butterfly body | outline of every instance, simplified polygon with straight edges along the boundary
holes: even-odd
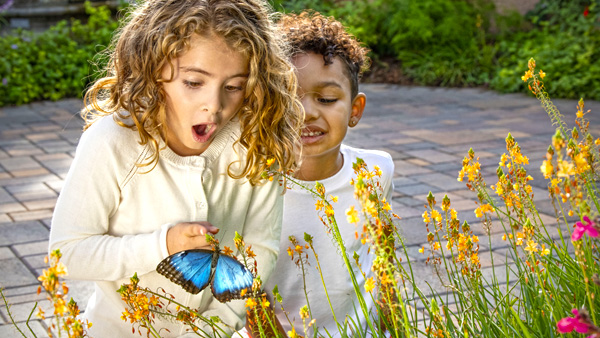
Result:
[[[210,284],[212,293],[215,298],[221,302],[225,302],[235,299],[244,298],[241,294],[242,290],[252,288],[253,275],[247,270],[245,266],[230,256],[223,254],[218,250],[195,249],[182,251],[172,255],[161,261],[157,267],[157,271],[171,281],[179,285],[189,293],[196,294],[202,291]]]

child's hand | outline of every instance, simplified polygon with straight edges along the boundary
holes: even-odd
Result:
[[[185,250],[193,249],[197,249],[209,247],[205,235],[208,233],[214,234],[218,233],[219,229],[208,222],[186,222],[182,223],[179,223],[169,229],[166,236],[167,248],[169,255]]]

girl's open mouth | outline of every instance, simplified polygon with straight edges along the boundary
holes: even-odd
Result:
[[[193,137],[196,142],[203,143],[207,142],[209,140],[216,130],[216,125],[214,124],[197,124],[199,125],[194,125],[192,128]]]

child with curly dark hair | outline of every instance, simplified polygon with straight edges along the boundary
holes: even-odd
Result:
[[[380,180],[384,198],[391,203],[392,181],[394,166],[391,156],[383,151],[359,149],[342,144],[348,129],[356,126],[361,118],[366,104],[366,95],[358,91],[359,78],[370,62],[365,48],[347,31],[341,23],[330,17],[325,17],[317,13],[304,12],[299,15],[290,14],[282,17],[278,23],[292,49],[291,60],[295,67],[299,85],[298,92],[305,111],[304,125],[301,133],[302,149],[300,165],[293,175],[303,186],[314,187],[317,181],[324,185],[327,195],[337,196],[338,202],[333,204],[336,217],[347,252],[356,252],[360,257],[359,262],[367,274],[366,278],[355,268],[358,285],[363,289],[364,307],[370,310],[374,309],[373,297],[364,290],[363,286],[368,278],[373,276],[370,270],[374,257],[354,234],[362,231],[346,220],[345,212],[350,206],[358,204],[354,197],[354,188],[349,182],[354,178],[353,163],[359,158],[363,159],[370,168],[379,167],[382,173]],[[287,335],[302,334],[303,321],[298,312],[308,303],[306,323],[312,322],[310,332],[305,332],[306,336],[312,336],[315,330],[318,336],[364,336],[366,330],[366,315],[362,309],[346,267],[323,223],[315,211],[315,201],[312,195],[303,188],[292,184],[285,196],[283,230],[279,256],[273,276],[265,285],[265,290],[270,291],[277,285],[283,300],[283,307],[288,314],[277,312],[277,317]],[[292,235],[301,243],[305,232],[313,236],[313,246],[318,254],[326,290],[323,286],[315,258],[308,254],[308,265],[304,279],[295,264],[285,252],[289,251],[290,243],[287,239]]]

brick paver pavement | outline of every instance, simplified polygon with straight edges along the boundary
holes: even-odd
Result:
[[[482,171],[490,183],[494,182],[499,157],[505,150],[504,140],[509,130],[520,144],[523,152],[530,160],[530,174],[535,178],[532,183],[539,208],[548,224],[552,224],[553,210],[546,192],[546,184],[538,170],[554,130],[549,119],[535,98],[519,94],[504,95],[479,89],[452,89],[366,84],[361,87],[368,97],[367,106],[363,119],[348,135],[347,143],[354,146],[389,151],[395,163],[393,210],[402,217],[400,224],[416,276],[435,287],[439,285],[418,250],[426,241],[426,232],[421,216],[426,195],[431,190],[439,201],[447,193],[462,220],[469,220],[482,242],[481,251],[489,250],[487,236],[473,214],[475,195],[456,179],[463,157],[471,146],[481,159]],[[74,153],[82,128],[82,122],[77,114],[82,106],[80,99],[68,99],[55,102],[40,102],[22,106],[0,108],[0,283],[10,303],[12,316],[25,329],[24,322],[37,300],[44,309],[50,309],[44,295],[37,295],[37,277],[44,267],[52,211]],[[69,281],[70,293],[83,308],[91,287],[87,282]],[[500,227],[496,223],[491,230],[495,261],[500,263],[506,250],[502,241]],[[10,324],[6,309],[2,304],[0,308],[0,337],[21,337]],[[572,127],[576,104],[575,100],[555,100],[556,104]],[[593,110],[589,116],[594,133],[597,137],[600,124],[600,102],[587,102],[586,107]],[[45,337],[45,324],[34,319],[30,325],[39,337]],[[484,273],[491,271],[489,255],[480,254]]]

